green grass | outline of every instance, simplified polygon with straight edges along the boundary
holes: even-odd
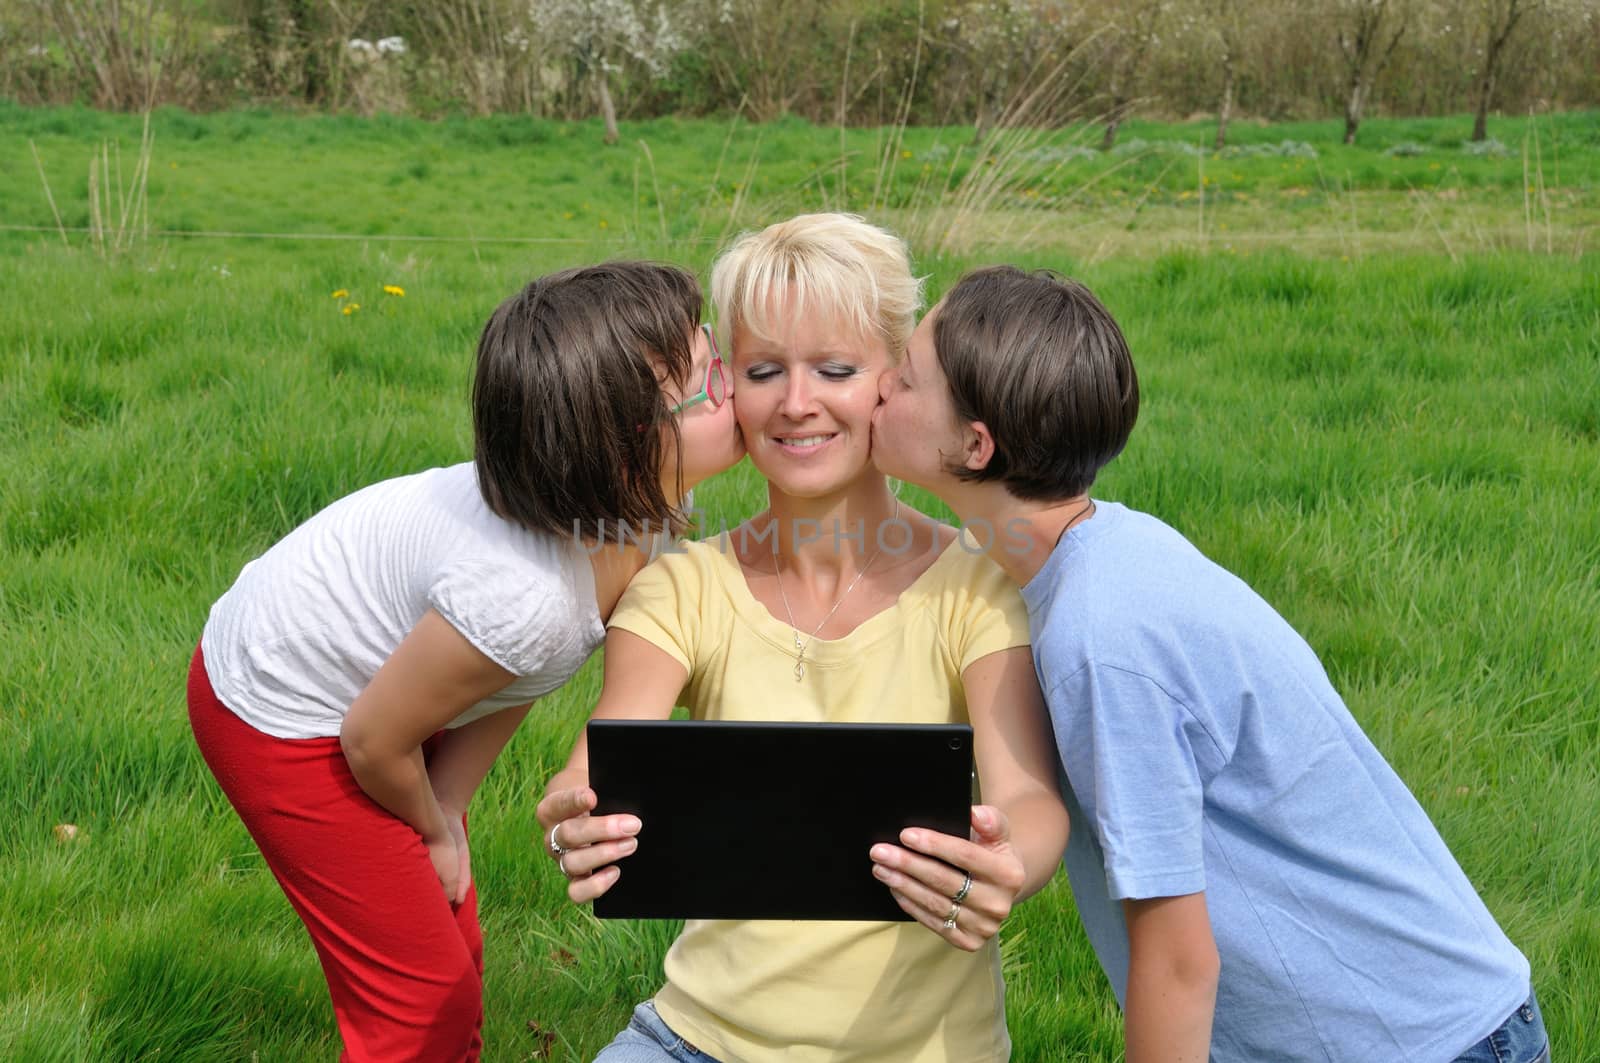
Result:
[[[1403,250],[1451,256],[1508,248],[1579,254],[1591,247],[1600,219],[1600,112],[1497,120],[1492,129],[1507,154],[1476,156],[1464,150],[1465,119],[1371,120],[1355,146],[1343,146],[1339,123],[1235,124],[1227,150],[1211,152],[1211,125],[1129,123],[1115,152],[1094,152],[1098,130],[1081,127],[996,142],[997,163],[978,160],[967,128],[828,129],[788,120],[769,125],[666,119],[624,124],[621,144],[604,149],[595,123],[560,123],[524,117],[441,120],[280,115],[264,111],[197,116],[170,109],[156,112],[148,196],[152,225],[163,231],[322,234],[372,238],[374,248],[406,247],[420,259],[444,256],[439,240],[489,254],[500,238],[528,241],[526,248],[651,248],[707,256],[731,229],[818,207],[868,210],[935,245],[950,229],[949,249],[1034,248],[1096,258],[1159,254],[1183,247],[1248,253],[1282,247],[1346,255]],[[125,186],[139,138],[138,118],[72,109],[26,110],[0,102],[0,225],[56,227],[28,144],[36,146],[65,227],[87,226],[89,158],[105,143],[123,145]],[[957,220],[937,208],[943,190],[977,183],[996,165],[1004,178]],[[309,243],[292,240],[281,253],[297,261]],[[1386,154],[1398,145],[1421,154]]]
[[[338,1040],[306,937],[194,750],[183,714],[183,676],[207,609],[245,561],[326,503],[369,481],[468,456],[467,390],[475,332],[494,304],[534,273],[611,254],[658,254],[704,269],[723,230],[838,199],[813,174],[838,154],[838,132],[791,123],[736,129],[719,174],[726,124],[659,121],[627,129],[652,147],[657,183],[636,146],[601,150],[594,127],[508,119],[442,122],[159,114],[149,210],[157,229],[445,235],[446,242],[156,238],[106,263],[75,234],[0,232],[0,849],[0,1059],[330,1059]],[[1199,168],[1149,149],[1029,239],[989,247],[979,225],[974,249],[919,257],[937,295],[967,266],[997,258],[1059,267],[1091,284],[1126,326],[1145,384],[1144,419],[1096,492],[1161,515],[1258,588],[1320,652],[1355,714],[1412,787],[1503,925],[1530,957],[1560,1058],[1600,1059],[1592,1002],[1600,997],[1600,771],[1600,680],[1600,266],[1583,250],[1600,163],[1594,114],[1541,119],[1546,183],[1573,196],[1553,217],[1572,245],[1528,254],[1521,161],[1461,155],[1459,121],[1368,123],[1356,149],[1338,147],[1333,125],[1237,129],[1238,143],[1315,142],[1326,184],[1281,169],[1293,156],[1205,160],[1206,173],[1238,163],[1241,214],[1262,233],[1332,231],[1285,253],[1195,230],[1197,208],[1180,198]],[[488,944],[488,1059],[588,1058],[657,984],[670,924],[599,924],[563,902],[559,878],[537,848],[534,803],[595,698],[593,665],[539,708],[488,780],[474,810],[475,859]],[[1059,880],[1007,926],[1008,1009],[1019,1060],[1109,1060],[1121,1053],[1117,1014]],[[131,120],[89,112],[0,109],[0,223],[53,225],[26,142],[36,141],[68,224],[85,219],[87,157],[103,138],[137,141]],[[1454,248],[1414,221],[1414,196],[1393,186],[1389,168],[1409,179],[1454,172],[1465,220]],[[760,485],[747,465],[705,487],[696,500],[732,520],[760,505]],[[873,131],[850,131],[863,156],[846,206],[869,204]],[[1194,142],[1202,127],[1132,125],[1127,138]],[[921,153],[963,132],[912,130],[905,149]],[[1165,195],[1173,221],[1141,229],[1150,202]],[[1148,200],[1129,230],[1116,191]],[[873,216],[916,220],[915,182],[903,206]],[[1384,147],[1409,140],[1434,154],[1385,157]],[[527,235],[570,243],[493,243],[489,237]],[[1508,120],[1493,130],[1510,145],[1522,126]],[[80,826],[76,842],[55,839],[60,823]],[[364,307],[342,315],[336,288]]]

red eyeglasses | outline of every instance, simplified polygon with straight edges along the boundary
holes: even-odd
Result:
[[[723,367],[724,363],[714,336],[714,332],[710,323],[704,323],[700,327],[706,335],[712,354],[702,389],[696,394],[670,407],[669,412],[678,413],[701,402],[709,402],[713,408],[720,408],[727,398],[726,380]]]

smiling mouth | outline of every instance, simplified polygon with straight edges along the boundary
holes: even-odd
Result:
[[[823,445],[835,438],[836,433],[831,434],[822,434],[782,436],[773,436],[774,441],[785,448],[799,450],[813,449]]]

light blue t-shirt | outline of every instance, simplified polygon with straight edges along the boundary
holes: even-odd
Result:
[[[1085,928],[1119,999],[1125,1002],[1129,951],[1120,900],[1204,893],[1221,961],[1211,1057],[1214,1061],[1448,1061],[1493,1031],[1529,994],[1529,963],[1499,928],[1415,799],[1351,717],[1312,650],[1265,601],[1161,521],[1114,503],[1099,503],[1093,518],[1070,530],[1023,592],[1030,614],[1036,663],[1067,780],[1073,827],[1065,863]]]

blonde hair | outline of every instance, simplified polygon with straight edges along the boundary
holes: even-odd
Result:
[[[893,363],[901,359],[923,302],[923,281],[912,274],[908,249],[899,237],[854,215],[837,213],[800,215],[757,232],[742,233],[719,257],[712,268],[711,293],[725,341],[740,325],[768,341],[780,338],[774,316],[780,304],[788,315],[820,314],[834,317],[863,336],[876,335],[884,340]]]

